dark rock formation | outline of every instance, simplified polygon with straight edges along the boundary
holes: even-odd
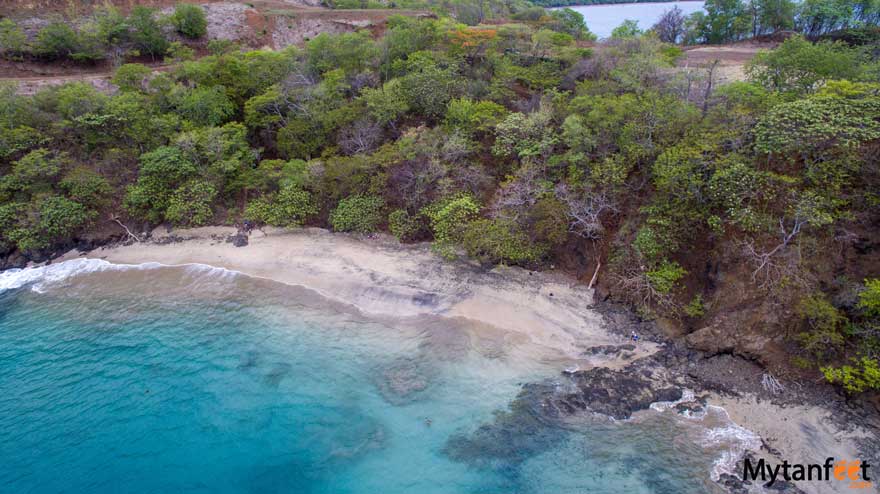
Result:
[[[243,247],[248,245],[248,236],[243,233],[238,233],[227,237],[226,242],[232,243],[236,247]]]
[[[443,451],[452,459],[481,467],[503,465],[511,467],[554,446],[564,432],[564,420],[576,414],[597,413],[620,419],[629,418],[634,412],[649,408],[650,404],[659,401],[675,401],[682,397],[682,389],[670,384],[663,376],[654,374],[649,367],[655,365],[648,359],[642,359],[620,370],[596,368],[562,374],[558,381],[526,384],[506,411],[497,413],[493,422],[483,425],[472,433],[452,436]]]
[[[627,419],[636,411],[646,409],[653,403],[659,401],[675,401],[683,396],[680,388],[659,383],[643,372],[632,372],[629,366],[623,370],[614,370],[606,368],[595,368],[570,374],[569,378],[575,389],[570,392],[549,396],[544,399],[545,406],[568,415],[583,411],[598,413],[617,419]]]

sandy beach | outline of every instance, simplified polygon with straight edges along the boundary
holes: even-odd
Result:
[[[595,346],[627,344],[627,338],[610,331],[593,305],[592,290],[561,273],[537,272],[502,266],[488,269],[467,261],[445,261],[431,251],[429,244],[401,245],[395,239],[383,235],[367,238],[336,234],[319,229],[253,231],[246,247],[236,247],[225,239],[236,231],[228,226],[168,231],[157,229],[148,242],[106,247],[85,253],[72,251],[58,261],[84,257],[122,264],[159,263],[169,265],[204,264],[224,268],[252,276],[309,288],[328,298],[354,306],[365,314],[403,318],[424,315],[465,318],[528,338],[531,343],[560,352],[560,365],[584,369],[596,366],[618,368],[660,350],[659,344],[642,341],[635,350],[611,357],[585,356],[584,350]],[[830,412],[818,407],[784,407],[749,395],[738,398],[712,394],[708,403],[725,408],[734,422],[758,434],[777,454],[762,450],[759,455],[792,462],[817,462],[827,457],[858,458],[857,440],[868,433],[857,428],[844,432],[831,420]],[[806,483],[798,486],[806,492],[835,492],[830,483]]]
[[[490,270],[465,261],[447,262],[432,252],[428,244],[402,245],[388,235],[365,238],[336,234],[320,229],[281,230],[269,228],[251,233],[248,246],[236,247],[224,239],[236,231],[228,227],[207,227],[169,232],[158,228],[152,235],[152,241],[98,249],[87,253],[72,251],[60,260],[82,257],[102,259],[116,264],[137,264],[153,262],[169,265],[205,264],[279,282],[309,288],[330,299],[352,305],[367,315],[402,317],[432,315],[463,318],[525,335],[535,344],[557,350],[581,367],[593,365],[581,356],[584,349],[595,346],[625,344],[627,339],[606,330],[600,314],[592,310],[592,291],[564,274],[528,271],[520,268],[499,266]],[[656,352],[657,345],[644,341],[627,360]],[[169,235],[185,241],[169,241]],[[602,365],[614,365],[604,360]]]

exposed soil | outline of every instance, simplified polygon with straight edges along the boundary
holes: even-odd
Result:
[[[716,76],[719,83],[745,80],[745,66],[760,50],[770,50],[776,47],[779,43],[774,41],[747,41],[728,45],[715,45],[690,47],[685,49],[685,53],[678,65],[683,68],[709,67],[717,60]]]

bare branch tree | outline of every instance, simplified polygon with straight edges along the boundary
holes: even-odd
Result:
[[[779,231],[780,239],[778,244],[768,250],[759,249],[754,240],[743,242],[743,251],[754,267],[752,278],[753,282],[758,283],[761,288],[769,288],[786,279],[790,279],[803,284],[805,280],[799,269],[801,257],[799,249],[789,249],[793,241],[801,231],[807,220],[797,215],[789,228],[784,218],[779,218]]]
[[[666,10],[654,26],[653,29],[661,41],[674,44],[677,43],[684,37],[686,21],[683,11],[677,6],[672,9]]]
[[[652,284],[645,271],[643,266],[640,266],[632,268],[625,273],[616,275],[616,284],[631,302],[640,304],[646,307],[652,303],[663,311],[670,314],[675,313],[680,309],[670,293],[663,293],[657,290]]]
[[[709,104],[713,91],[715,79],[715,72],[721,60],[715,59],[710,66],[707,67],[707,82],[703,97],[702,112],[703,116],[705,116],[709,108]]]
[[[618,208],[605,192],[592,191],[588,190],[581,194],[572,193],[563,183],[556,187],[557,196],[568,205],[568,213],[570,221],[569,228],[571,232],[584,238],[595,240],[600,238],[604,233],[604,227],[602,221],[603,214],[618,213]]]
[[[381,136],[381,127],[378,123],[366,118],[357,121],[343,129],[340,133],[339,138],[339,144],[341,149],[345,154],[352,155],[371,151],[379,141]]]
[[[527,166],[521,168],[517,173],[516,177],[504,184],[499,188],[491,208],[493,217],[502,217],[514,220],[518,219],[521,214],[527,212],[537,201],[542,190],[539,180],[539,169],[535,166]]]

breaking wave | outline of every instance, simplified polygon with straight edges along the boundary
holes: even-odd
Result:
[[[92,273],[113,271],[149,270],[170,267],[182,267],[188,274],[201,275],[218,275],[224,278],[237,277],[240,273],[226,269],[203,264],[189,264],[174,266],[153,262],[138,264],[115,264],[104,260],[80,258],[47,265],[20,269],[11,269],[0,273],[0,293],[29,286],[33,292],[43,293],[52,285],[57,284],[74,277]]]

